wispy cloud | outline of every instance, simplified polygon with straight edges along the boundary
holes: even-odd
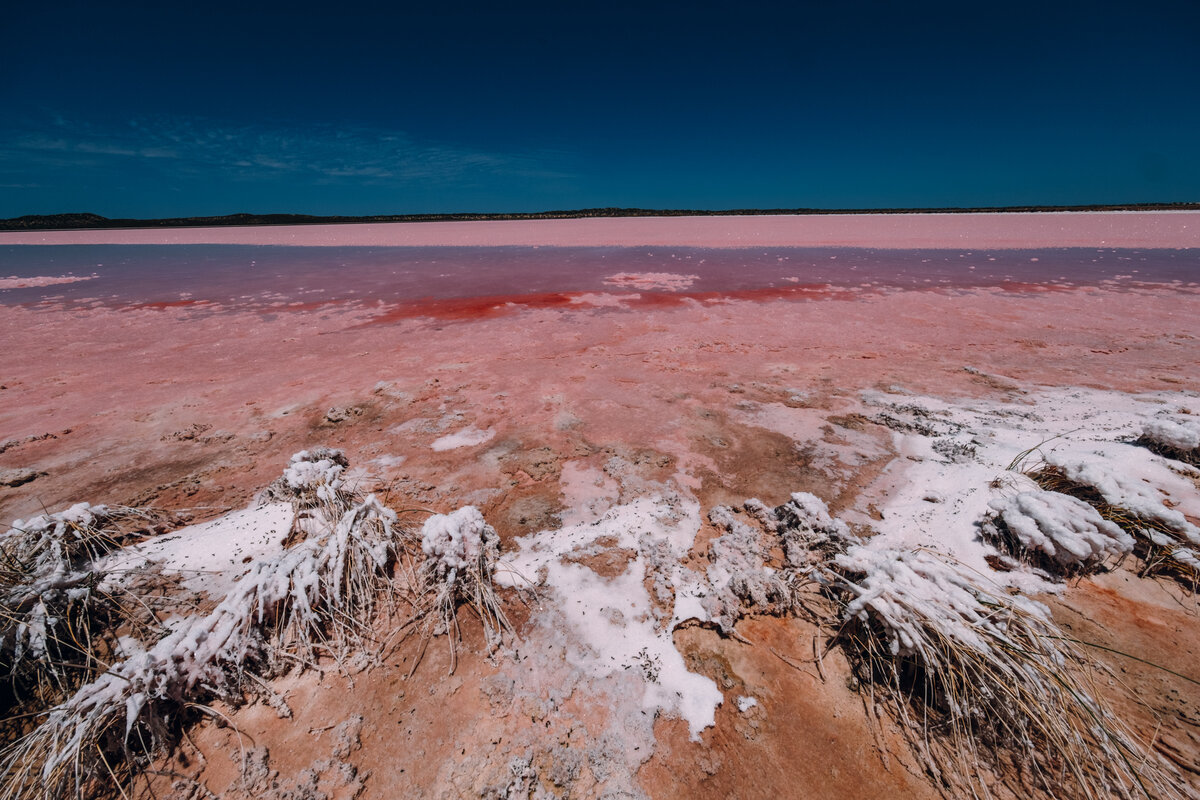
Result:
[[[484,178],[562,179],[571,176],[558,167],[563,154],[544,151],[522,152],[489,152],[463,146],[419,141],[401,131],[361,125],[274,126],[259,124],[234,124],[194,117],[150,116],[133,118],[121,123],[96,123],[54,115],[38,124],[10,125],[0,130],[0,173],[32,175],[41,170],[123,168],[135,163],[178,176],[220,175],[228,179],[243,181],[285,178],[316,184],[402,185],[417,182],[467,182]]]

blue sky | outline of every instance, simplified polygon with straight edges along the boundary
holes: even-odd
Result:
[[[465,4],[439,9],[390,4],[124,4],[108,8],[92,3],[24,4],[8,11],[0,51],[0,217],[73,211],[141,217],[259,212],[344,214],[538,210],[606,206],[670,208],[950,206],[1200,201],[1200,2],[1184,0],[1129,4],[1037,2],[696,3],[646,8],[640,3]]]

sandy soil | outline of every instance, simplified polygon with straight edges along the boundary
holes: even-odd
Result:
[[[410,313],[365,326],[371,312],[316,306],[292,314],[184,307],[50,309],[0,305],[3,371],[0,377],[0,469],[35,477],[0,489],[0,517],[6,520],[81,500],[190,509],[197,520],[243,505],[278,475],[291,452],[321,444],[345,449],[365,486],[386,493],[391,504],[444,510],[477,504],[509,548],[517,537],[557,526],[588,503],[600,508],[648,486],[675,485],[692,494],[703,509],[756,496],[774,506],[795,491],[814,491],[836,512],[861,506],[862,491],[894,457],[889,431],[858,416],[862,390],[895,389],[943,397],[1011,397],[1015,387],[1082,386],[1128,391],[1200,391],[1200,293],[1181,287],[1025,289],[673,301],[664,305],[570,304],[443,319]],[[154,789],[198,798],[200,784],[219,796],[499,797],[525,762],[552,795],[583,797],[619,790],[654,797],[936,797],[891,721],[870,719],[836,651],[826,658],[821,676],[809,665],[815,628],[799,619],[760,618],[738,626],[747,644],[695,626],[674,635],[690,668],[715,680],[726,700],[697,744],[681,720],[659,718],[649,741],[612,731],[624,684],[564,684],[552,673],[521,685],[512,662],[484,659],[480,632],[468,626],[458,671],[448,678],[446,649],[434,641],[413,677],[414,643],[391,650],[373,670],[295,675],[276,685],[295,714],[287,721],[261,703],[233,715],[240,733],[205,722]],[[963,239],[977,246],[1115,242],[1167,247],[1196,246],[1200,215],[1048,215],[984,219],[950,216],[879,218],[864,235],[856,218],[758,218],[354,226],[354,236],[449,238],[455,243],[601,242],[613,238],[719,244],[755,237],[928,246]],[[1195,599],[1125,571],[1079,582],[1054,602],[1079,635],[1193,675],[1200,640]],[[1194,779],[1200,766],[1200,694],[1195,685],[1102,653],[1135,689],[1154,694],[1167,748]],[[294,232],[303,243],[336,242],[343,230],[258,230],[269,241]],[[223,229],[168,235],[240,237],[249,231]],[[534,626],[513,600],[519,635]],[[758,706],[739,713],[738,696],[756,697]],[[706,522],[696,548],[716,535]],[[621,569],[601,559],[593,570]]]

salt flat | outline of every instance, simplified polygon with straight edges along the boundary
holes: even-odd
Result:
[[[222,710],[255,742],[255,757],[287,787],[309,768],[330,796],[477,796],[519,780],[582,797],[620,791],[655,797],[777,796],[938,796],[895,720],[866,714],[851,663],[836,649],[813,661],[821,629],[802,615],[748,614],[723,635],[712,599],[728,577],[721,508],[756,498],[771,509],[804,492],[823,499],[833,517],[887,547],[941,549],[980,574],[998,562],[978,529],[990,506],[1028,479],[1006,468],[1020,453],[1038,447],[1049,462],[1087,460],[1135,475],[1167,513],[1199,525],[1200,492],[1189,470],[1130,442],[1146,426],[1200,414],[1200,280],[1189,260],[1200,243],[1200,213],[684,218],[0,234],[0,245],[138,243],[546,248],[551,254],[494,253],[495,274],[472,280],[469,268],[426,297],[409,287],[438,276],[414,267],[402,291],[389,282],[386,261],[343,274],[312,261],[301,281],[282,264],[264,281],[230,261],[213,290],[195,267],[185,297],[149,297],[151,279],[124,279],[109,258],[85,281],[16,286],[0,294],[2,468],[34,470],[36,479],[0,489],[0,513],[6,521],[83,501],[192,510],[193,520],[238,519],[299,451],[326,445],[347,453],[346,482],[420,518],[474,504],[499,535],[503,593],[516,633],[507,651],[488,659],[482,630],[466,616],[456,672],[436,637],[415,672],[416,642],[408,642],[365,671],[289,674],[272,685],[295,713],[289,721],[266,703]],[[1108,571],[1062,583],[1026,564],[988,574],[992,584],[1026,592],[1074,635],[1194,678],[1196,596],[1174,579],[1140,577],[1133,557]],[[1097,652],[1147,702],[1118,708],[1178,766],[1182,791],[1200,791],[1196,685],[1107,651]],[[912,247],[977,259],[910,282],[884,280],[889,254],[873,253],[871,279],[859,283],[830,268],[814,286],[787,266],[755,261],[753,287],[734,282],[746,246],[894,248],[896,270],[919,268]],[[206,722],[192,731],[199,758],[173,764],[217,794],[251,793],[233,769],[236,735]],[[237,525],[206,526],[199,569],[240,575],[242,554],[267,556],[279,547],[273,526],[223,553],[212,537]],[[620,249],[636,245],[724,252],[720,271]],[[1109,259],[1101,280],[1078,258],[1064,279],[1058,248],[1089,248]],[[553,247],[617,248],[568,276]],[[351,723],[363,715],[345,749],[318,732]],[[170,570],[186,573],[187,548],[165,541]],[[38,263],[42,278],[69,278]]]

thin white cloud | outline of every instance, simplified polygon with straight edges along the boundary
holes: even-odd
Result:
[[[561,154],[547,152],[493,153],[462,146],[420,142],[400,131],[360,125],[269,126],[258,124],[229,124],[201,118],[159,116],[139,117],[120,125],[89,122],[57,116],[47,119],[44,126],[0,130],[0,172],[35,172],[39,165],[49,168],[75,167],[83,169],[127,165],[129,161],[158,162],[156,167],[182,174],[221,174],[235,180],[257,180],[288,176],[320,183],[338,182],[383,185],[427,181],[450,182],[475,180],[484,175],[495,177],[560,179],[572,177],[553,165],[562,160]]]

